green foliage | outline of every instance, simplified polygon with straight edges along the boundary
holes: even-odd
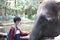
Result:
[[[30,10],[34,11],[34,13],[30,14],[32,13],[27,14],[26,17],[33,20],[35,18],[36,12],[35,11],[37,10],[37,0],[17,0],[16,3],[13,4],[16,6],[9,6],[5,8],[7,8],[17,10],[22,10],[22,11],[26,9],[32,9]],[[3,0],[0,0],[0,3],[2,1],[3,3]],[[2,3],[0,6],[1,9],[2,5]],[[11,12],[10,11],[10,13],[11,13]]]
[[[35,6],[34,4],[32,7],[33,10],[36,10],[37,8],[36,4]]]
[[[34,20],[36,16],[36,14],[32,14],[34,15],[26,15],[25,17],[31,20]]]
[[[23,10],[23,9],[27,8],[25,9],[30,8],[33,10],[36,10],[37,8],[37,1],[33,0],[19,0],[18,2],[17,0],[15,6],[11,6],[11,8],[13,8],[18,9],[18,8]]]
[[[16,8],[17,7],[23,8],[23,3],[21,2],[16,2],[15,6],[16,4]]]
[[[19,10],[17,9],[22,10],[29,9],[30,8],[33,12],[33,9],[35,13],[31,13],[33,14],[29,13],[26,15],[25,16],[25,17],[30,19],[33,20],[35,19],[36,13],[35,11],[37,10],[37,0],[21,0],[17,1],[14,7],[10,7],[13,9]]]
[[[0,0],[0,9],[6,8],[5,7],[5,1],[7,0]]]

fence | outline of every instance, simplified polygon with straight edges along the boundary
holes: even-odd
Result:
[[[0,40],[5,40],[6,37],[7,39],[7,33],[4,33],[0,32]],[[28,40],[29,38],[29,34],[28,36],[20,37],[21,40]]]

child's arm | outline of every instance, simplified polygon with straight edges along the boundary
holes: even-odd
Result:
[[[10,40],[14,40],[14,29],[13,26],[10,30]]]
[[[20,35],[22,36],[26,36],[30,33],[27,32],[24,32],[20,30]]]

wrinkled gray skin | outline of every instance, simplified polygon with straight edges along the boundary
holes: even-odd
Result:
[[[59,19],[60,21],[59,16],[59,12],[58,14],[59,10],[59,6],[54,2],[48,2],[46,3],[41,7],[40,12],[37,16],[37,17],[34,23],[34,27],[31,32],[29,40],[40,40],[44,37],[54,37],[60,34],[60,23]]]

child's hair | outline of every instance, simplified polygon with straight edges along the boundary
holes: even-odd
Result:
[[[15,16],[13,20],[14,22],[19,21],[21,21],[21,18],[17,16]]]

